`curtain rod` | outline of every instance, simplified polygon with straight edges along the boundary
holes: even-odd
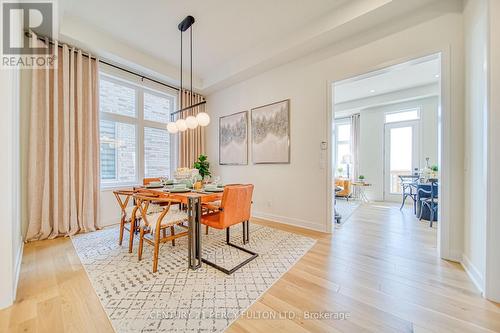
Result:
[[[104,60],[94,57],[82,52],[83,56],[91,59],[99,61],[101,63],[128,73],[155,83],[168,87],[177,91],[181,91],[178,87],[162,82],[139,73],[133,71],[119,66]],[[36,36],[40,41],[47,42],[47,40],[42,36]],[[29,32],[25,32],[25,34],[29,39],[33,35]],[[50,45],[55,45],[55,42],[52,40],[47,38]],[[56,44],[62,48],[62,44]],[[74,46],[68,45],[70,48]]]

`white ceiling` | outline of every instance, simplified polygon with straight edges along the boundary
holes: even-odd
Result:
[[[79,18],[103,32],[153,56],[161,59],[176,67],[180,66],[180,33],[176,26],[186,15],[195,16],[196,22],[193,26],[194,56],[194,69],[198,77],[206,77],[210,71],[243,54],[256,46],[270,42],[299,29],[311,21],[335,8],[348,0],[314,0],[314,6],[310,1],[298,0],[239,0],[156,0],[148,1],[126,0],[87,0],[83,1],[69,0],[61,0],[65,16]],[[189,35],[184,34],[185,42]]]
[[[383,69],[336,83],[334,89],[335,103],[342,103],[383,94],[438,82],[440,74],[440,64],[438,56],[430,56],[432,57],[423,58]]]
[[[172,83],[178,83],[178,71],[180,60],[180,33],[177,28],[178,23],[187,15],[193,15],[197,20],[193,27],[194,43],[194,85],[197,90],[207,93],[242,80],[350,37],[362,34],[368,30],[396,19],[401,19],[427,5],[441,3],[445,0],[207,0],[151,0],[147,1],[129,0],[59,0],[61,40],[85,48],[106,59],[117,62],[147,74],[151,73]],[[460,0],[446,0],[451,3]],[[440,10],[435,10],[437,16]]]

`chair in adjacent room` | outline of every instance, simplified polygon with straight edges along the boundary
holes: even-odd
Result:
[[[429,210],[429,223],[431,228],[433,225],[434,219],[437,215],[438,207],[438,185],[437,181],[430,181],[430,188],[429,190],[419,187],[418,190],[418,196],[420,203],[420,211],[419,220],[422,220],[423,216],[424,206]]]
[[[409,197],[413,202],[413,206],[414,214],[416,214],[417,192],[416,194],[415,188],[415,184],[419,177],[420,176],[414,175],[399,175],[400,182],[402,194],[402,203],[400,209],[400,210],[404,207],[406,199]]]
[[[352,196],[351,181],[350,179],[345,179],[337,178],[339,179],[335,179],[335,187],[339,187],[343,190],[337,191],[335,191],[335,197],[338,198],[344,198],[348,201],[351,196]]]

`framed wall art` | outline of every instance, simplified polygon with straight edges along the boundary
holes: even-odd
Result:
[[[251,109],[251,116],[252,146],[252,160],[254,164],[275,164],[290,163],[290,115],[289,111],[290,99],[278,102]]]
[[[241,112],[219,118],[219,165],[244,165],[248,164],[248,111]]]

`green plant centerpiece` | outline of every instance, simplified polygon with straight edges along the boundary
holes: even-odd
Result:
[[[194,163],[193,167],[199,170],[199,173],[201,177],[205,178],[205,176],[209,176],[211,175],[210,170],[210,166],[206,155],[201,154],[198,158],[198,160]]]
[[[359,175],[358,178],[359,181],[364,181],[365,180],[365,176],[363,175]]]

